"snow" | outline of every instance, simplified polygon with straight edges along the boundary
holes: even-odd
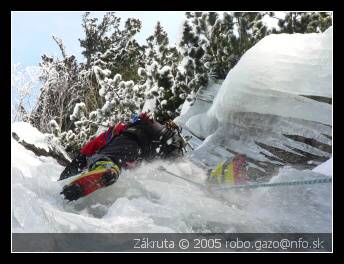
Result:
[[[70,115],[70,120],[79,120],[81,118],[82,114],[81,112],[85,110],[86,106],[85,103],[77,103],[74,108],[73,113],[74,114]]]
[[[279,29],[280,27],[278,25],[278,19],[284,19],[286,14],[286,12],[282,11],[276,11],[278,12],[274,12],[274,17],[271,17],[267,14],[263,16],[262,20],[264,24],[269,28],[267,29],[272,29],[274,28]]]
[[[11,128],[12,132],[14,132],[19,136],[20,140],[24,140],[27,143],[32,144],[39,148],[44,149],[49,152],[47,136],[43,134],[36,128],[30,125],[29,123],[25,122],[16,122],[11,124]]]
[[[316,230],[321,230],[330,233],[332,232],[332,191],[331,184],[319,184],[315,185],[294,186],[288,189],[278,190],[278,188],[258,189],[253,193],[248,206],[249,210],[254,211],[256,216],[265,218],[266,224],[271,225],[277,225],[286,232],[303,232],[307,233]],[[299,180],[310,180],[320,178],[324,178],[323,175],[307,170],[301,171],[288,167],[284,167],[279,172],[277,176],[273,177],[270,181],[271,183],[292,181]]]
[[[332,158],[326,161],[326,162],[321,164],[313,169],[312,171],[323,174],[329,176],[333,176],[332,170],[333,164],[333,160]]]
[[[11,124],[12,133],[15,133],[19,138],[19,142],[24,141],[29,144],[36,146],[38,148],[43,149],[47,152],[53,151],[61,155],[67,160],[71,161],[71,159],[67,153],[56,138],[51,134],[43,134],[36,128],[32,126],[26,122],[16,122]]]
[[[181,117],[182,116],[187,112],[188,112],[188,111],[192,105],[191,101],[185,100],[185,101],[182,105],[180,113]]]
[[[191,128],[193,132],[196,136],[200,138],[204,138],[209,135],[210,135],[216,131],[218,124],[217,120],[214,118],[209,118],[206,113],[203,113],[192,116],[186,123],[186,127]]]
[[[196,98],[200,98],[204,100],[197,100],[193,102],[185,101],[182,107],[180,115],[174,121],[184,126],[197,136],[201,138],[204,138],[216,131],[218,121],[215,118],[211,117],[206,113],[211,106],[213,97],[217,93],[221,86],[221,84],[217,83],[210,79],[208,86],[206,90],[202,90],[198,92]]]
[[[257,232],[331,232],[331,184],[270,188],[262,188],[249,191],[214,191],[210,193],[203,188],[158,170],[158,166],[164,166],[167,170],[200,184],[205,184],[206,172],[196,165],[184,159],[171,162],[158,160],[151,163],[144,163],[135,169],[128,171],[122,171],[120,178],[116,183],[75,202],[67,203],[59,194],[66,181],[56,181],[63,168],[51,157],[38,157],[12,139],[12,232],[51,232],[55,233],[70,232],[106,233],[139,232]],[[284,167],[270,182],[277,182],[312,179],[324,176],[318,172],[307,170],[302,171]]]
[[[163,76],[164,75],[170,72],[171,72],[171,67],[164,65],[166,66],[164,66],[160,69],[158,71],[159,74]]]
[[[149,112],[153,113],[156,107],[156,98],[151,98],[153,99],[149,99],[145,100],[145,103],[142,109],[142,112]]]
[[[238,63],[228,74],[209,111],[210,115],[215,117],[222,122],[226,122],[233,112],[252,112],[264,114],[272,114],[287,117],[298,118],[328,124],[332,123],[331,105],[300,96],[305,95],[328,97],[332,98],[332,27],[323,33],[303,34],[272,34],[264,38],[244,54]]]
[[[146,73],[145,69],[141,67],[139,67],[138,70],[138,74],[140,77],[144,77]]]

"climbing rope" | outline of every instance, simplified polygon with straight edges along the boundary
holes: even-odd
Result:
[[[221,190],[242,189],[248,189],[264,187],[268,187],[289,186],[304,185],[319,184],[330,183],[332,182],[332,178],[328,177],[329,178],[322,178],[310,180],[296,181],[285,182],[269,183],[259,183],[251,184],[239,185],[224,187],[213,188],[210,190]],[[185,178],[178,175],[169,171],[165,168],[161,166],[158,169],[167,173],[177,178],[182,179],[200,187],[208,189],[208,187],[204,185]]]
[[[296,181],[285,182],[269,183],[261,183],[242,185],[238,185],[227,187],[223,187],[215,188],[215,190],[220,190],[237,189],[244,188],[248,189],[264,187],[269,187],[286,186],[305,185],[315,184],[330,183],[332,182],[332,178],[321,178],[317,179],[310,180]]]
[[[161,166],[157,168],[161,171],[163,171],[177,178],[183,179],[184,180],[188,182],[203,188],[206,188],[206,186],[200,183],[195,182],[193,181],[180,176],[169,171],[165,168]]]

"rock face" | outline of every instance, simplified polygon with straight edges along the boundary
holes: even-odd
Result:
[[[189,155],[194,161],[208,168],[214,167],[220,160],[231,159],[236,153],[245,154],[249,163],[249,174],[256,179],[270,176],[275,173],[278,168],[285,165],[301,168],[313,168],[318,164],[327,160],[332,156],[332,27],[322,34],[290,34],[271,35],[265,38],[245,53],[239,62],[230,72],[222,84],[211,83],[203,90],[198,92],[195,103],[187,108],[176,120],[184,129],[184,134],[194,136],[190,143],[194,149]]]
[[[27,149],[35,153],[36,156],[44,156],[53,157],[60,165],[65,166],[71,161],[70,157],[68,155],[52,135],[40,133],[37,129],[33,127],[29,124],[25,122],[20,122],[12,124],[12,137],[19,143]]]

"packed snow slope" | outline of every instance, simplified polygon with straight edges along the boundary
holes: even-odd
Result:
[[[273,34],[264,38],[244,54],[238,63],[228,74],[223,83],[210,82],[208,86],[199,91],[194,104],[184,103],[181,116],[175,120],[185,128],[185,134],[191,133],[194,137],[191,143],[195,149],[189,157],[203,165],[213,167],[221,160],[233,157],[237,153],[246,154],[250,163],[251,175],[262,177],[273,174],[279,166],[287,165],[300,166],[304,168],[311,168],[329,159],[332,153],[332,26],[325,33],[300,34]]]
[[[123,171],[118,181],[112,185],[74,202],[67,203],[59,193],[66,182],[57,181],[63,168],[51,157],[38,157],[12,138],[12,224],[13,232],[331,232],[331,196],[331,184],[323,184],[303,186],[266,188],[252,190],[233,191],[215,190],[211,193],[193,184],[160,171],[156,168],[162,165],[168,170],[196,182],[203,184],[207,173],[186,159],[171,162],[158,160],[149,164],[143,164],[132,171]],[[278,174],[270,182],[280,182],[331,177],[332,159],[315,171],[307,170],[300,171],[289,167],[282,168]],[[28,124],[15,124],[12,129],[26,128],[25,134],[31,137],[32,141],[41,142],[42,135],[37,134],[34,128],[30,129]]]

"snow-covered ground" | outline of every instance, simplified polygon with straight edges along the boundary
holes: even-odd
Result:
[[[218,191],[210,192],[193,184],[157,170],[162,164],[166,169],[191,180],[204,184],[207,173],[186,159],[175,162],[159,161],[143,165],[131,171],[124,171],[115,184],[92,194],[75,202],[67,203],[59,193],[65,183],[56,181],[63,168],[52,158],[36,156],[12,139],[12,218],[13,232],[331,232],[331,203],[331,184],[323,184],[288,187],[269,187],[247,191]],[[330,161],[313,171],[300,171],[290,168],[284,168],[270,181],[279,182],[328,177],[316,171],[332,176],[332,162]]]

